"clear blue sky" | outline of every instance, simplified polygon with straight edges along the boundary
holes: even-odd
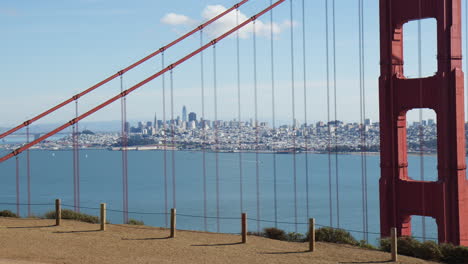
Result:
[[[221,6],[230,7],[238,0],[161,1],[157,0],[124,1],[120,0],[78,0],[70,1],[46,0],[38,1],[30,0],[16,1],[0,0],[0,59],[0,85],[2,93],[0,99],[0,126],[13,126],[87,88],[168,43],[204,20]],[[325,1],[306,0],[306,25],[302,23],[302,0],[293,0],[294,6],[293,30],[294,34],[296,116],[299,121],[304,122],[302,48],[302,28],[306,27],[306,42],[308,122],[326,119]],[[358,0],[336,0],[336,54],[338,119],[348,121],[359,121],[358,10]],[[289,12],[290,0],[288,0],[274,11],[275,34],[274,39],[277,119],[278,123],[292,122],[290,23]],[[378,85],[379,67],[378,0],[365,0],[365,22],[367,115],[374,120],[378,120]],[[236,38],[230,38],[217,45],[219,119],[237,119]],[[200,55],[174,71],[174,116],[180,115],[183,104],[201,116],[200,60]],[[257,52],[258,64],[259,120],[271,122],[271,95],[269,14],[258,21]],[[162,119],[162,89],[161,80],[156,80],[128,97],[128,120],[152,120],[155,112]],[[242,119],[254,118],[252,38],[250,25],[250,29],[242,33],[241,44]],[[204,53],[205,65],[206,119],[214,119],[213,92],[213,48]],[[80,100],[80,113],[120,92],[119,81],[114,81]],[[405,32],[408,68],[406,72],[409,76],[417,76],[417,46],[416,23],[412,23]],[[124,77],[125,89],[161,69],[161,57],[159,56]],[[199,46],[198,34],[166,53],[166,63],[172,62]],[[423,75],[432,75],[435,58],[435,42],[423,44]],[[120,120],[120,104],[116,103],[85,121]],[[241,8],[242,15],[249,17],[267,6],[270,0],[252,0]],[[42,123],[63,123],[73,118],[74,105],[46,119]],[[231,25],[228,20],[222,23],[207,29],[204,35],[205,42],[213,38],[218,31]],[[434,39],[435,32],[429,23],[423,22],[423,40]],[[170,116],[170,97],[166,96],[168,119]],[[166,77],[168,93],[169,81]],[[334,58],[330,52],[331,63]],[[331,17],[331,0],[329,4]]]

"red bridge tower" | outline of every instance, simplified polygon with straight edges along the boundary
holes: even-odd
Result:
[[[379,81],[380,97],[381,157],[380,202],[381,234],[388,237],[391,227],[397,227],[399,235],[407,236],[411,235],[411,215],[429,216],[435,218],[438,226],[439,243],[448,242],[458,245],[468,245],[468,186],[466,177],[464,112],[464,81],[462,69],[461,30],[461,0],[380,0],[381,77]],[[409,109],[427,108],[433,109],[437,115],[438,180],[434,182],[424,182],[411,179],[407,169],[406,114]],[[433,77],[410,79],[404,78],[403,47],[403,24],[409,21],[434,17],[437,21],[437,47],[438,71]]]

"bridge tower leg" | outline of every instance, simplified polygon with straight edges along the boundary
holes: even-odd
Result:
[[[382,236],[389,236],[391,227],[397,227],[399,235],[411,235],[411,215],[429,216],[435,218],[438,226],[438,238],[440,243],[446,242],[468,246],[468,186],[466,178],[464,110],[464,81],[462,69],[461,30],[461,0],[380,0],[381,75],[379,80],[381,147],[380,209]],[[434,182],[425,182],[413,180],[408,173],[408,168],[406,141],[406,114],[409,109],[426,108],[433,109],[437,115],[438,180]],[[433,77],[410,79],[404,78],[403,49],[403,24],[409,21],[434,17],[437,21],[438,71]]]

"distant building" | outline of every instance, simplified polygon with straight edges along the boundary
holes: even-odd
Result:
[[[370,118],[366,118],[368,119],[365,119],[365,125],[368,126],[372,125],[372,120]]]
[[[197,119],[196,113],[192,112],[190,112],[188,116],[189,120],[188,119],[189,123],[191,121],[196,121]]]
[[[187,110],[185,104],[182,109],[182,121],[185,122],[187,121]]]
[[[428,119],[428,125],[430,126],[435,125],[435,123],[434,119]]]

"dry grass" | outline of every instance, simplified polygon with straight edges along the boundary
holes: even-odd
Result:
[[[110,225],[106,232],[98,231],[99,225],[66,220],[63,221],[63,226],[58,227],[54,226],[54,220],[40,219],[26,219],[0,218],[0,258],[18,261],[29,261],[47,263],[320,263],[385,263],[389,261],[389,253],[363,249],[345,245],[322,243],[317,243],[317,251],[313,253],[307,252],[307,243],[293,243],[252,236],[248,237],[248,244],[239,244],[240,236],[230,235],[184,231],[178,231],[176,239],[168,239],[168,230],[143,226],[117,225]],[[432,263],[425,261],[407,257],[400,257],[401,263]]]

